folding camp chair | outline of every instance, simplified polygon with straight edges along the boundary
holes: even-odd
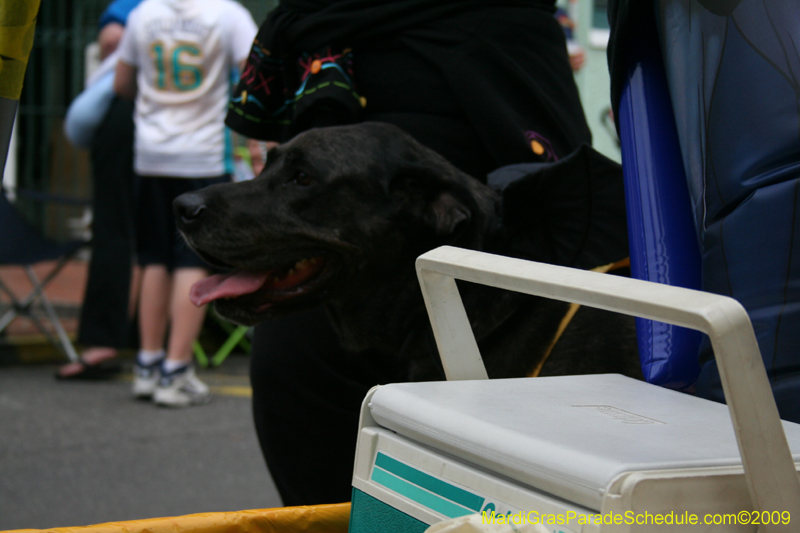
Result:
[[[11,306],[0,319],[0,334],[4,331],[15,318],[23,316],[32,321],[54,346],[73,362],[78,362],[78,356],[60,320],[52,303],[44,292],[46,287],[61,271],[64,267],[88,241],[84,240],[75,240],[60,244],[45,238],[34,227],[27,223],[7,198],[4,189],[0,195],[0,228],[2,228],[2,238],[0,248],[0,265],[23,267],[33,289],[23,298],[18,297],[0,277],[0,290],[10,298]],[[55,261],[54,266],[41,280],[33,270],[33,265],[47,261]],[[36,302],[40,302],[47,318],[55,332],[55,337],[34,312]]]
[[[0,334],[19,316],[27,316],[49,340],[73,362],[77,362],[79,358],[58,317],[52,304],[44,292],[45,288],[87,241],[81,239],[60,245],[45,238],[23,219],[6,197],[5,190],[0,186],[0,265],[23,267],[33,287],[29,294],[21,300],[0,278],[0,290],[10,297],[11,307],[0,319]],[[0,40],[0,50],[3,56],[3,69],[4,83],[0,85],[0,176],[3,176],[10,139],[33,37],[40,0],[18,0],[4,3],[4,12],[0,21],[4,29],[9,29]],[[33,312],[35,302],[40,302],[56,333],[56,339]],[[32,268],[37,263],[56,260],[55,265],[41,281]]]
[[[208,355],[199,341],[196,340],[193,344],[193,351],[198,364],[203,368],[220,366],[231,352],[239,345],[245,352],[249,353],[251,346],[248,335],[251,331],[250,327],[239,325],[235,325],[221,317],[211,308],[209,315],[219,327],[227,333],[228,337],[213,355]]]

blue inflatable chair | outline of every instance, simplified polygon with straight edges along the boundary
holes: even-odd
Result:
[[[764,2],[760,0],[621,0],[611,3],[609,13],[612,30],[609,55],[612,77],[612,92],[621,140],[628,212],[633,277],[732,296],[743,304],[751,318],[782,419],[800,421],[800,142],[800,10],[791,2]],[[695,333],[659,323],[638,322],[640,351],[646,378],[651,383],[689,391],[706,398],[724,402],[719,376],[708,342]]]

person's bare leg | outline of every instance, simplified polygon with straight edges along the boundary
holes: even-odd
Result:
[[[133,265],[131,272],[131,279],[128,306],[128,315],[129,319],[133,319],[136,315],[139,299],[142,280],[143,268],[137,265]]]
[[[164,265],[148,265],[143,267],[141,284],[138,320],[139,324],[140,347],[134,368],[133,393],[136,398],[145,399],[151,397],[156,389],[158,380],[161,374],[161,366],[164,352],[163,345],[168,325],[169,309],[169,296],[172,285],[172,276]]]
[[[198,338],[204,319],[206,310],[205,306],[198,308],[189,300],[189,292],[193,284],[205,278],[209,273],[203,268],[181,268],[174,271],[170,307],[171,327],[167,347],[167,360],[176,363],[189,364],[193,358],[192,344]]]
[[[81,354],[81,360],[87,365],[95,365],[112,358],[116,356],[117,352],[117,349],[112,347],[97,346],[86,348]]]
[[[140,294],[139,309],[140,350],[155,351],[162,350],[167,328],[169,315],[169,297],[172,284],[172,278],[166,267],[162,265],[148,265],[143,268]]]

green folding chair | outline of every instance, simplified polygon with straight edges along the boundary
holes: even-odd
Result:
[[[213,355],[209,356],[198,340],[193,343],[193,350],[197,363],[204,368],[220,366],[235,348],[239,345],[245,352],[250,353],[251,343],[247,336],[251,328],[239,325],[234,325],[218,315],[212,308],[209,312],[209,316],[215,321],[215,323],[227,333],[228,337]]]

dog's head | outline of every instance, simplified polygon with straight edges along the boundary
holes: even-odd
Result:
[[[214,301],[220,314],[238,323],[251,324],[327,302],[342,335],[354,337],[384,334],[390,320],[406,321],[400,300],[413,296],[420,301],[413,265],[416,256],[443,243],[481,249],[484,237],[497,219],[498,195],[392,125],[371,123],[357,125],[310,130],[269,152],[267,166],[254,180],[213,186],[177,198],[174,210],[180,230],[191,247],[208,262],[231,273],[209,277],[192,289],[192,300],[199,305]],[[366,347],[357,339],[344,340],[352,347]]]

